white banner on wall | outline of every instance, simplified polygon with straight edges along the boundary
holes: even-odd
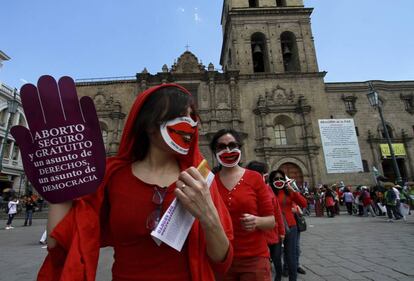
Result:
[[[352,119],[319,119],[319,127],[324,154],[327,173],[351,173],[362,172],[363,170],[360,151],[355,129],[354,120]]]

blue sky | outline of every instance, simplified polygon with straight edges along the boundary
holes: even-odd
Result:
[[[38,77],[44,74],[50,74],[56,77],[68,75],[77,79],[106,77],[133,76],[145,67],[152,73],[160,72],[163,64],[170,66],[184,51],[187,44],[190,50],[206,65],[211,62],[218,68],[222,36],[220,22],[222,0],[155,0],[151,1],[135,0],[76,0],[66,1],[44,0],[14,0],[3,2],[0,20],[1,32],[0,49],[11,57],[10,61],[5,62],[0,72],[0,81],[12,87],[20,87],[25,81],[36,83]],[[411,13],[414,9],[414,0],[305,0],[305,6],[315,8],[312,17],[312,24],[320,70],[328,71],[325,81],[363,81],[372,79],[389,80],[414,80],[414,18]]]

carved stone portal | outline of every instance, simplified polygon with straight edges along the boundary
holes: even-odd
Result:
[[[295,94],[294,94],[292,89],[291,88],[289,92],[283,88],[278,85],[275,89],[273,89],[270,91],[266,91],[265,97],[266,99],[266,103],[269,105],[291,105],[295,103]]]

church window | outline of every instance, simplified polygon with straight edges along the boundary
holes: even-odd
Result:
[[[353,103],[350,101],[346,101],[346,107],[347,111],[354,109],[354,103]]]
[[[286,1],[284,0],[276,0],[276,4],[278,7],[282,7],[286,6]]]
[[[17,144],[15,142],[14,144],[12,156],[12,160],[18,160],[18,155],[19,155],[18,151],[19,153],[19,148]]]
[[[0,114],[0,126],[5,126],[6,124],[7,114],[7,110],[5,109],[1,111]]]
[[[276,124],[274,128],[275,131],[276,145],[287,145],[286,129],[283,125],[279,124]]]
[[[356,136],[359,136],[359,131],[358,127],[355,127]]]
[[[367,173],[370,172],[368,162],[367,160],[362,160],[363,167],[363,171]]]
[[[249,0],[249,7],[254,8],[258,7],[258,0]]]
[[[297,144],[294,121],[289,116],[282,114],[277,116],[276,116],[273,122],[273,127],[275,136],[275,140],[274,144],[277,146],[284,145],[295,145]]]
[[[268,71],[268,60],[265,35],[261,33],[254,33],[251,37],[251,45],[253,64],[253,69],[255,73],[260,72],[264,72]]]
[[[108,151],[108,144],[109,146],[108,139],[108,128],[106,124],[102,122],[100,122],[101,133],[102,135],[103,141],[106,151]]]
[[[4,149],[4,154],[3,154],[4,156],[2,157],[9,159],[9,156],[12,142],[10,141],[12,140],[7,140],[7,142],[3,145],[5,146]]]
[[[284,67],[285,72],[299,72],[300,70],[299,58],[297,44],[295,35],[291,32],[286,31],[281,34],[281,48]]]
[[[400,97],[402,101],[403,100],[405,108],[406,111],[411,114],[414,114],[414,96],[413,94],[409,95],[402,95],[401,93]]]
[[[356,114],[357,111],[356,107],[356,103],[357,97],[353,96],[344,96],[343,94],[342,99],[345,105],[346,112],[352,116]]]

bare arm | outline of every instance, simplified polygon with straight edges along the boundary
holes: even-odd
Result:
[[[200,221],[206,237],[206,247],[208,256],[215,262],[220,262],[224,260],[226,256],[229,246],[229,240],[228,240],[217,213],[217,211],[214,207],[213,213],[214,214],[204,221]]]
[[[230,243],[226,235],[220,220],[217,210],[211,197],[210,190],[201,174],[193,166],[180,174],[175,193],[178,199],[183,205],[194,217],[198,218],[205,234],[207,254],[213,262],[220,262],[224,260],[229,249]]]
[[[275,220],[274,215],[261,217],[249,214],[243,214],[245,215],[241,218],[241,222],[244,229],[249,231],[253,231],[256,229],[264,230],[268,230],[274,228],[275,226]]]
[[[64,217],[69,211],[71,209],[72,205],[72,201],[67,201],[67,202],[56,204],[51,204],[49,205],[49,209],[47,225],[47,235],[48,233],[47,243],[49,248],[54,248],[57,244],[56,240],[51,237],[50,236],[50,235],[55,227]]]

